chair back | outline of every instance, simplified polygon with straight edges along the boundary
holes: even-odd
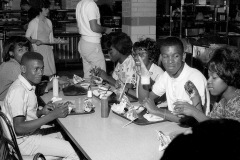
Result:
[[[0,159],[15,160],[15,159],[22,160],[23,160],[17,143],[15,134],[9,119],[7,117],[3,112],[0,112],[0,143],[0,150],[1,154],[0,155]]]

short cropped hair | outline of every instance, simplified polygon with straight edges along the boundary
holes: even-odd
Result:
[[[4,42],[3,49],[3,58],[5,62],[9,61],[11,57],[12,58],[13,58],[9,53],[9,52],[13,52],[16,47],[16,46],[23,47],[23,46],[28,48],[29,52],[30,51],[33,49],[32,46],[31,42],[25,37],[23,36],[13,36],[11,37]]]
[[[113,35],[111,39],[110,44],[107,44],[113,47],[119,52],[123,55],[127,55],[127,56],[131,54],[132,52],[132,46],[133,44],[130,37],[125,33],[121,32],[118,32],[114,34]]]
[[[240,88],[240,80],[239,82],[240,76],[240,51],[238,48],[231,46],[227,46],[215,50],[215,51],[213,54],[213,55],[208,64],[208,70],[212,72],[215,72],[227,85],[232,86],[236,88]]]
[[[43,57],[40,53],[34,52],[28,52],[24,53],[24,55],[22,57],[21,61],[21,65],[24,65],[28,62],[32,60],[36,60],[43,61]]]
[[[141,39],[137,42],[134,43],[133,47],[134,53],[138,48],[142,48],[147,50],[148,52],[148,56],[151,61],[156,64],[157,64],[159,58],[160,52],[155,40],[154,40],[150,38],[145,38],[147,39]]]
[[[163,40],[160,46],[160,50],[162,47],[173,46],[178,46],[182,53],[183,55],[184,51],[184,47],[182,42],[179,38],[175,37],[167,37],[167,38]]]

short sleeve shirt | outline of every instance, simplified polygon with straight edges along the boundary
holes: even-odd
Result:
[[[22,75],[19,75],[17,80],[11,85],[5,99],[4,98],[4,103],[2,109],[3,112],[9,117],[11,122],[13,122],[13,118],[19,116],[24,116],[26,117],[26,121],[29,121],[34,120],[38,118],[36,114],[37,110],[37,98],[35,94],[35,87],[30,84]]]
[[[163,74],[164,72],[161,67],[160,67],[153,63],[150,68],[149,71],[151,74],[151,78],[154,82],[155,81],[159,78],[159,76]]]
[[[240,121],[240,92],[239,88],[236,92],[236,96],[227,101],[225,99],[221,99],[218,103],[215,103],[212,110],[209,114],[208,116],[215,119],[225,118],[228,119],[233,119],[239,121]]]
[[[3,101],[6,95],[9,88],[13,82],[17,79],[19,74],[21,73],[20,65],[15,59],[11,59],[7,62],[5,62],[1,64],[0,69],[0,101]]]
[[[76,11],[76,16],[79,32],[82,36],[83,39],[89,42],[96,43],[100,43],[100,39],[102,35],[99,33],[94,32],[91,30],[89,21],[92,20],[96,19],[98,24],[100,25],[100,14],[99,9],[96,3],[92,0],[82,0],[77,4]]]
[[[135,62],[132,56],[130,55],[129,55],[122,64],[118,63],[115,68],[113,72],[112,76],[115,80],[119,80],[123,83],[130,83],[134,85],[136,88],[135,84],[136,86],[136,73]]]
[[[162,96],[166,92],[166,96],[168,105],[168,109],[173,112],[174,107],[173,103],[179,100],[187,101],[188,103],[192,104],[192,102],[189,96],[186,92],[184,88],[185,83],[189,80],[196,86],[201,97],[202,103],[203,106],[205,103],[205,91],[207,86],[207,82],[206,79],[202,73],[196,69],[190,67],[185,63],[183,69],[181,73],[177,78],[173,78],[169,76],[169,74],[165,71],[159,78],[155,83],[152,88],[152,92],[159,96]]]

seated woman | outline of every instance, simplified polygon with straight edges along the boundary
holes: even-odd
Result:
[[[158,79],[160,75],[164,73],[164,72],[161,67],[160,67],[156,65],[158,61],[160,53],[156,43],[157,42],[152,39],[148,38],[144,39],[142,39],[139,41],[134,43],[133,48],[134,51],[136,55],[138,55],[142,60],[148,70],[151,74],[150,81],[151,79],[151,84],[152,84]]]
[[[148,38],[145,39],[142,39],[137,42],[134,43],[133,47],[134,53],[133,51],[135,61],[138,61],[138,58],[141,58],[141,60],[145,66],[146,68],[150,73],[151,74],[150,79],[150,85],[144,87],[149,90],[155,82],[159,77],[159,76],[163,74],[164,72],[161,67],[157,66],[158,61],[160,53],[155,40]],[[139,92],[137,92],[134,90],[129,90],[128,93],[135,96],[136,97],[138,97],[139,96],[135,94]]]
[[[99,74],[101,78],[117,88],[122,88],[122,90],[125,85],[126,87],[124,88],[131,88],[135,87],[136,83],[136,75],[135,62],[131,54],[132,54],[132,42],[130,38],[126,33],[120,32],[115,32],[117,33],[112,33],[109,35],[109,39],[106,45],[110,48],[108,53],[111,60],[112,61],[117,63],[117,64],[111,76],[107,75],[106,71],[100,70],[100,74]]]
[[[231,46],[220,48],[215,51],[211,59],[208,64],[208,75],[209,73],[208,85],[207,85],[210,92],[213,96],[219,96],[220,101],[214,104],[212,111],[206,115],[202,112],[186,102],[174,102],[175,107],[173,112],[178,115],[186,115],[194,117],[198,122],[201,122],[212,118],[215,119],[223,118],[230,119],[234,119],[240,121],[240,84],[239,80],[240,76],[240,50],[236,48]],[[197,98],[199,96],[198,91],[194,85],[193,90]]]
[[[25,37],[21,36],[12,36],[6,41],[5,42],[3,48],[3,55],[4,61],[0,66],[0,83],[1,81],[0,88],[0,101],[3,101],[11,84],[18,78],[18,76],[21,72],[20,65],[21,59],[24,53],[28,51],[32,51],[32,45],[30,41]],[[38,85],[37,90],[36,88],[37,95],[41,95],[46,91],[50,90],[53,87],[52,82],[48,82],[46,83],[42,83]],[[61,79],[60,77],[59,83],[62,84],[68,83],[66,77],[62,77]]]

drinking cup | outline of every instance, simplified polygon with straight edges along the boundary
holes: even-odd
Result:
[[[103,118],[107,118],[109,115],[110,110],[108,104],[108,100],[106,96],[104,96],[103,98],[102,96],[101,103],[101,117]]]
[[[76,107],[75,112],[78,113],[83,113],[84,111],[84,99],[80,97],[81,98],[79,98],[75,101],[78,101],[76,103]]]

